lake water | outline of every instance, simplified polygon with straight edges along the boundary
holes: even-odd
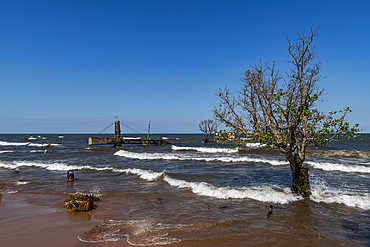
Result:
[[[64,207],[64,199],[71,194],[91,194],[101,197],[97,208],[92,213],[94,218],[101,220],[100,224],[86,232],[80,234],[79,239],[85,242],[115,241],[126,237],[129,243],[137,245],[200,246],[370,246],[370,135],[362,134],[356,139],[339,140],[325,148],[309,150],[304,164],[309,170],[312,195],[307,199],[292,193],[290,189],[292,178],[289,165],[277,150],[268,150],[257,144],[238,146],[232,144],[218,145],[203,142],[204,135],[193,134],[152,135],[151,138],[167,138],[173,145],[144,147],[140,145],[124,145],[121,149],[110,146],[87,146],[88,135],[20,135],[0,135],[0,193],[16,193],[31,203]],[[66,172],[70,169],[74,170],[75,182],[66,184]],[[274,212],[267,216],[271,204]],[[139,135],[126,135],[134,137]]]

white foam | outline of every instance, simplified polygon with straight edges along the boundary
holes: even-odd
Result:
[[[221,148],[203,147],[181,147],[173,145],[172,146],[172,150],[192,150],[200,152],[209,153],[238,153],[239,149],[237,148]]]
[[[209,162],[216,161],[228,163],[233,162],[258,162],[267,163],[271,165],[277,166],[284,165],[288,165],[288,161],[273,160],[262,158],[253,157],[245,155],[243,156],[198,156],[190,154],[174,153],[168,154],[170,153],[141,153],[129,152],[124,150],[120,150],[113,154],[119,156],[132,159],[147,160],[156,160],[160,159],[165,160],[188,160],[205,161]]]
[[[319,169],[327,171],[332,171],[349,172],[366,173],[370,173],[370,167],[366,166],[356,165],[348,165],[337,163],[332,163],[324,162],[318,163],[320,162],[316,162],[306,161],[308,162],[304,162],[304,163],[309,165],[316,169]]]
[[[92,243],[115,241],[117,241],[126,236],[127,238],[127,242],[133,245],[144,246],[149,246],[165,245],[173,243],[179,243],[180,240],[173,238],[169,237],[167,232],[160,231],[162,226],[166,224],[164,224],[150,220],[135,221],[133,220],[128,221],[112,220],[108,220],[94,227],[85,233],[78,236],[78,239],[83,242]],[[172,228],[169,224],[167,228]]]
[[[0,161],[0,167],[2,168],[11,169],[15,169],[19,166],[13,164],[13,163],[6,162]]]
[[[115,169],[111,167],[101,167],[83,166],[73,165],[62,163],[54,162],[56,163],[45,163],[33,161],[21,161],[5,162],[1,162],[0,160],[0,167],[8,169],[17,169],[20,167],[36,167],[49,170],[55,171],[59,171],[78,170],[86,169],[100,171],[104,171],[109,170],[113,172],[117,172],[126,173],[128,172],[125,170],[121,170]]]
[[[343,204],[347,206],[360,208],[366,210],[370,210],[370,194],[368,193],[355,192],[349,191],[343,188],[337,189],[339,188],[331,188],[323,182],[317,182],[314,178],[311,182],[311,190],[312,194],[310,197],[311,200],[318,202]]]
[[[29,146],[35,147],[39,147],[54,146],[58,146],[62,144],[50,144],[46,143],[42,144],[34,143],[30,143]]]
[[[276,203],[284,204],[293,201],[301,200],[303,198],[290,192],[290,188],[281,188],[275,189],[271,187],[266,186],[262,187],[241,188],[223,187],[217,187],[212,185],[205,182],[186,182],[188,181],[173,178],[168,175],[165,175],[167,171],[159,172],[155,172],[150,170],[146,170],[134,168],[135,169],[115,170],[117,172],[122,172],[129,173],[137,175],[141,178],[148,181],[153,181],[158,179],[163,176],[163,180],[172,186],[180,188],[187,188],[191,189],[193,193],[198,194],[203,196],[207,196],[221,199],[236,198],[247,198],[265,202]]]
[[[13,153],[15,151],[7,150],[1,150],[0,153]]]
[[[33,162],[27,161],[15,161],[11,163],[13,164],[4,163],[0,163],[0,167],[8,168],[13,169],[24,166],[26,167],[30,167],[32,166],[54,171],[67,171],[71,169],[74,170],[87,169],[91,169],[94,167],[88,166],[82,166],[70,165],[62,163],[45,163],[37,162],[31,161]]]
[[[40,143],[23,142],[10,142],[0,141],[0,146],[23,146],[38,147],[53,146],[57,146],[61,144],[52,144],[46,143],[38,144]]]
[[[17,142],[10,142],[0,141],[0,146],[25,146],[30,144],[30,142],[21,143]]]
[[[160,159],[167,160],[184,160],[179,157],[179,156],[166,153],[140,153],[130,152],[123,150],[119,150],[121,151],[117,151],[114,155],[116,155],[132,159],[147,160],[156,160]]]
[[[250,148],[261,148],[266,146],[266,144],[258,143],[245,143],[245,147],[246,146]]]
[[[131,169],[127,169],[123,170],[125,173],[130,174],[135,174],[139,176],[139,177],[148,181],[152,181],[156,180],[162,176],[165,172],[166,171],[160,172],[156,172],[148,170],[144,170],[135,168]]]
[[[104,195],[105,194],[101,192],[100,188],[96,187],[93,188],[86,192],[87,191],[79,191],[75,193],[69,193],[72,195],[87,195],[85,194],[89,195],[92,195],[98,197],[100,197]]]
[[[19,181],[15,184],[20,185],[24,185],[30,183],[29,181]]]
[[[46,150],[31,150],[30,153],[45,153],[48,151]]]
[[[128,244],[138,246],[154,246],[167,245],[179,243],[183,240],[172,236],[174,231],[178,234],[175,235],[183,235],[177,233],[188,232],[194,229],[198,231],[209,228],[210,223],[182,224],[169,224],[163,223],[158,220],[148,219],[150,220],[108,220],[92,228],[86,232],[78,236],[78,239],[83,242],[94,243],[112,241],[117,241],[126,236]]]
[[[19,192],[15,190],[11,190],[6,188],[7,189],[0,189],[0,194],[5,194],[3,193],[10,194],[14,194]]]
[[[193,193],[204,196],[212,197],[222,199],[230,199],[228,198],[239,199],[248,198],[264,202],[273,203],[285,204],[294,201],[301,200],[303,197],[293,194],[290,190],[290,188],[281,188],[278,190],[276,190],[271,187],[266,186],[262,187],[246,187],[242,188],[222,187],[217,187],[213,185],[209,184],[205,182],[189,182],[182,180],[172,178],[169,176],[165,176],[164,180],[172,186],[183,188],[187,188],[191,189]]]

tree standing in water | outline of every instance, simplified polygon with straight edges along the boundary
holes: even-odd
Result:
[[[199,123],[199,129],[205,134],[205,138],[204,143],[208,143],[210,137],[213,132],[216,131],[217,127],[217,125],[211,120],[204,120]]]
[[[321,79],[320,75],[321,63],[311,63],[317,55],[313,43],[318,31],[311,28],[307,35],[298,35],[298,44],[292,44],[288,38],[287,44],[292,66],[285,79],[275,68],[275,63],[270,66],[261,62],[245,72],[245,76],[241,79],[242,87],[235,98],[228,88],[221,89],[217,95],[220,99],[220,103],[213,111],[216,120],[220,121],[237,133],[243,134],[247,137],[255,137],[260,143],[265,143],[267,148],[272,147],[278,148],[290,164],[293,180],[291,190],[306,197],[310,195],[310,189],[308,168],[303,167],[307,148],[310,145],[318,147],[341,137],[355,137],[359,129],[357,124],[351,128],[345,118],[351,111],[348,107],[343,110],[326,114],[315,108],[315,104],[323,94],[323,90],[316,85]]]

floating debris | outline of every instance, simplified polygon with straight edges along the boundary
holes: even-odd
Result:
[[[93,202],[98,201],[100,201],[101,200],[97,197],[90,195],[84,195],[80,196],[69,196],[65,199],[66,209],[74,212],[87,211],[91,210],[95,208]]]
[[[316,233],[317,235],[318,233],[318,236],[316,240],[318,242],[322,240],[320,233],[319,233],[316,231],[302,224],[295,221],[294,222],[298,224],[299,224],[299,225],[304,227]]]

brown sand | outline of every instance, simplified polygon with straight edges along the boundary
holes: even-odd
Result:
[[[127,243],[126,239],[122,239],[116,242],[98,243],[83,243],[76,237],[99,223],[99,221],[93,219],[89,213],[73,213],[60,208],[42,206],[38,206],[27,204],[23,199],[11,194],[0,194],[0,246],[50,246],[57,247],[62,246],[89,247],[95,247],[134,246]]]

